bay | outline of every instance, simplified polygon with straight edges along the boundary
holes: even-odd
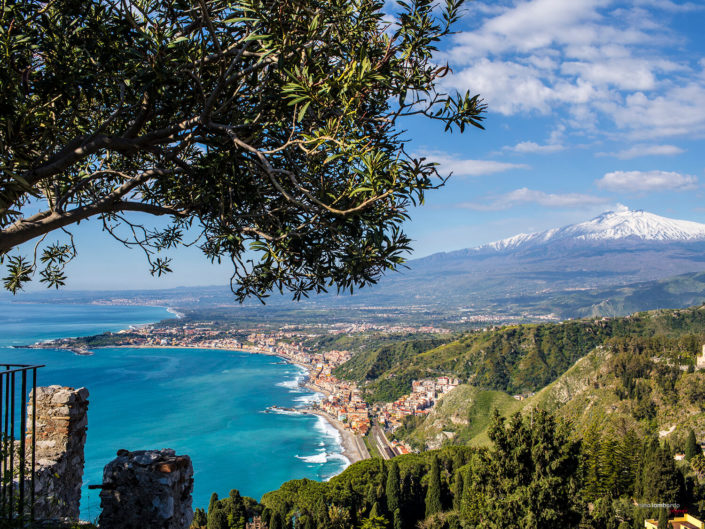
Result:
[[[81,510],[82,519],[94,520],[100,513],[98,491],[87,489],[87,485],[101,483],[103,466],[115,457],[117,450],[172,448],[191,457],[194,465],[194,507],[206,507],[212,491],[224,496],[233,488],[256,499],[290,479],[306,478],[324,480],[340,472],[349,462],[342,456],[339,434],[320,417],[267,413],[268,406],[296,407],[316,399],[317,395],[299,387],[297,382],[303,374],[303,369],[269,356],[222,350],[163,348],[98,348],[93,356],[80,356],[64,350],[14,349],[10,346],[56,338],[93,334],[156,321],[174,316],[161,307],[78,305],[37,305],[0,302],[0,363],[47,364],[38,373],[38,385],[86,386],[90,391],[85,466]]]

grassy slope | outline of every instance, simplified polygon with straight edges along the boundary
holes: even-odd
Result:
[[[534,396],[521,403],[502,391],[486,391],[464,384],[440,400],[436,408],[418,425],[409,431],[402,431],[400,436],[418,447],[432,448],[452,444],[479,446],[489,444],[486,432],[492,410],[497,409],[505,418],[519,411],[530,414],[533,408],[547,409],[572,422],[576,435],[581,436],[589,426],[595,424],[602,430],[616,430],[633,429],[643,434],[675,429],[666,436],[674,446],[679,446],[684,440],[689,428],[693,428],[699,440],[705,437],[705,402],[695,405],[680,397],[676,402],[669,400],[652,378],[643,379],[651,390],[651,398],[655,405],[656,415],[653,420],[636,420],[633,414],[635,399],[620,399],[617,392],[621,384],[610,368],[611,353],[606,348],[598,347],[585,357],[576,362],[569,370]],[[677,387],[679,395],[685,392],[688,385],[705,385],[705,371],[681,374]]]
[[[448,444],[484,446],[490,443],[486,433],[492,411],[497,408],[503,416],[508,416],[522,409],[524,403],[503,392],[494,390],[484,390],[468,385],[461,385],[450,393],[443,396],[427,417],[416,427],[411,426],[400,431],[398,436],[408,441],[415,447],[421,449],[435,449]]]
[[[548,409],[573,422],[577,433],[581,433],[592,423],[606,429],[633,428],[644,434],[674,429],[668,436],[678,446],[689,428],[694,428],[699,439],[705,437],[705,401],[694,403],[686,397],[692,388],[705,388],[705,371],[687,373],[674,368],[670,374],[677,378],[675,390],[668,393],[658,382],[658,364],[652,364],[648,375],[638,381],[648,392],[647,402],[653,402],[654,418],[638,418],[639,398],[624,396],[625,387],[611,368],[614,357],[610,345],[601,345],[612,337],[646,337],[663,336],[676,339],[693,333],[696,343],[705,343],[705,307],[695,307],[690,309],[654,311],[612,320],[594,320],[562,324],[571,331],[561,335],[557,324],[512,326],[484,333],[476,333],[417,355],[412,358],[411,368],[426,365],[430,373],[447,372],[456,373],[466,365],[473,366],[478,374],[489,357],[509,368],[510,381],[540,379],[546,374],[540,370],[547,367],[540,340],[553,335],[552,343],[567,347],[572,346],[565,336],[581,339],[592,332],[595,339],[582,342],[583,350],[591,344],[596,344],[563,372],[551,380],[532,398],[523,402],[516,401],[506,392],[464,385],[442,399],[435,410],[425,420],[412,422],[399,432],[399,437],[409,440],[416,447],[436,447],[446,444],[483,444],[487,442],[485,430],[491,410],[497,408],[505,417],[520,410],[526,413],[535,407]],[[410,366],[395,366],[394,374],[410,370]],[[574,351],[565,355],[574,355],[581,349],[574,347]],[[490,348],[494,349],[492,355],[487,354]]]
[[[694,429],[699,440],[705,437],[705,401],[696,406],[683,397],[687,391],[687,386],[705,387],[705,372],[681,373],[677,385],[678,400],[674,401],[659,386],[652,375],[642,380],[651,391],[650,398],[655,406],[656,413],[653,420],[637,420],[633,413],[637,399],[629,398],[619,399],[618,390],[622,385],[610,368],[611,353],[606,349],[598,348],[580,361],[556,381],[545,388],[528,401],[523,411],[528,412],[533,407],[549,409],[573,423],[576,433],[581,435],[592,423],[604,430],[635,429],[643,434],[670,431],[674,425],[674,430],[665,437],[678,444],[684,440],[690,427]]]

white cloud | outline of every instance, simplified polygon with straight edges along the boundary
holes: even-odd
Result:
[[[458,204],[458,207],[480,211],[499,210],[508,209],[515,206],[531,203],[546,207],[557,208],[567,208],[584,207],[608,203],[607,199],[596,196],[577,193],[566,193],[562,194],[548,193],[542,191],[525,188],[520,188],[498,196],[488,198],[485,202],[469,202]]]
[[[705,6],[690,2],[679,3],[669,0],[636,0],[637,5],[644,5],[661,9],[666,11],[681,12],[685,12],[701,10],[705,8]]]
[[[457,88],[470,87],[472,91],[479,92],[487,101],[490,110],[506,115],[535,111],[547,115],[560,103],[579,104],[588,102],[596,97],[596,89],[591,85],[582,81],[558,80],[554,82],[548,81],[540,69],[533,64],[529,65],[511,61],[491,60],[484,57],[471,66],[452,76],[449,82]],[[535,57],[537,63],[541,58]]]
[[[564,124],[559,124],[554,129],[549,136],[546,143],[542,144],[532,141],[522,141],[513,146],[507,146],[503,147],[502,151],[510,151],[522,154],[549,154],[562,151],[566,148],[563,144],[564,139],[564,135],[566,128]]]
[[[627,149],[612,153],[598,153],[598,156],[610,156],[625,160],[646,156],[671,156],[681,154],[685,152],[685,150],[674,145],[637,144]]]
[[[549,154],[561,151],[566,148],[560,144],[547,144],[543,145],[530,141],[525,141],[517,144],[514,146],[504,148],[510,151],[521,153]]]
[[[456,176],[480,176],[489,175],[516,169],[529,169],[527,165],[488,160],[467,159],[463,159],[443,153],[437,152],[428,152],[420,154],[430,161],[439,163],[441,172],[451,172]]]
[[[597,102],[595,106],[606,113],[612,116],[617,126],[629,133],[630,137],[638,139],[695,134],[705,132],[705,107],[701,102],[705,100],[705,82],[688,82],[682,85],[670,87],[667,92],[651,95],[640,91],[628,95],[621,104],[611,101]]]
[[[620,136],[635,139],[657,138],[705,132],[705,107],[699,103],[705,99],[705,64],[698,64],[696,55],[684,52],[685,36],[669,29],[666,14],[693,10],[699,7],[691,2],[678,3],[671,0],[638,0],[627,7],[615,0],[518,0],[513,6],[483,15],[483,9],[474,10],[480,23],[477,28],[457,34],[453,46],[439,58],[449,61],[455,72],[444,81],[448,88],[480,93],[487,102],[490,111],[506,115],[539,113],[545,115],[566,111],[572,117],[571,126],[586,131],[612,134],[611,128],[616,126]]]
[[[685,175],[675,172],[670,172],[654,170],[655,171],[618,171],[607,173],[600,179],[595,182],[599,188],[620,192],[636,192],[665,191],[669,190],[676,191],[683,191],[697,188],[698,181],[695,176]]]

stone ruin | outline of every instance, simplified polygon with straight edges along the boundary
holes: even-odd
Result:
[[[86,439],[88,398],[89,393],[86,388],[76,388],[56,386],[36,387],[36,459],[35,482],[35,519],[41,520],[54,519],[78,520],[84,462],[84,447]],[[30,393],[27,424],[28,424],[27,443],[31,447],[33,417],[32,394]]]
[[[102,512],[99,518],[100,529],[185,529],[189,527],[193,518],[192,500],[193,480],[193,468],[189,456],[177,456],[174,450],[163,449],[134,451],[119,450],[116,458],[105,467],[104,472],[103,483],[97,487],[102,489],[100,494]]]
[[[102,489],[100,494],[102,512],[99,519],[100,529],[188,529],[193,518],[192,500],[193,480],[193,468],[189,456],[177,456],[173,449],[144,451],[118,450],[118,456],[104,468],[103,484],[92,487]],[[78,521],[84,463],[84,450],[87,429],[88,389],[54,386],[36,388],[35,500],[34,507],[34,520]],[[32,406],[33,393],[30,393],[27,408],[27,446],[31,447],[33,434],[31,430],[35,411]],[[31,478],[26,477],[24,485],[28,499],[30,494]],[[31,457],[27,454],[27,477],[30,472]]]

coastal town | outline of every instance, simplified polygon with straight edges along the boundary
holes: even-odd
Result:
[[[291,325],[275,331],[256,329],[223,330],[216,328],[212,322],[198,322],[172,326],[147,325],[89,338],[64,338],[25,346],[32,348],[53,348],[66,349],[80,355],[93,355],[92,348],[104,347],[177,348],[195,348],[239,351],[277,356],[306,370],[307,375],[301,380],[301,385],[324,396],[304,411],[321,415],[338,428],[344,437],[346,433],[363,438],[369,435],[381,456],[387,458],[414,451],[407,443],[388,439],[385,433],[392,433],[403,424],[405,417],[426,415],[431,411],[440,397],[460,385],[458,378],[442,377],[412,381],[411,392],[390,403],[370,403],[365,400],[363,390],[355,382],[340,379],[333,374],[334,370],[352,358],[353,352],[345,350],[319,351],[314,347],[304,345],[304,341],[324,333],[330,335],[350,334],[367,332],[444,334],[450,332],[446,329],[426,326],[420,327],[376,324],[316,325],[314,330]],[[348,458],[355,460],[370,456],[365,449]],[[370,435],[375,428],[377,435]]]

